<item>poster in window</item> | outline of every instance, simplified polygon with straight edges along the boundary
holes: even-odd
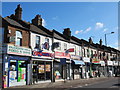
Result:
[[[49,72],[50,72],[50,65],[46,65],[46,71]]]
[[[39,69],[39,73],[44,73],[44,65],[39,65],[38,69],[39,67],[38,71]]]

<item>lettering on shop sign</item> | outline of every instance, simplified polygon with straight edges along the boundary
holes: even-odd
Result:
[[[18,46],[8,45],[7,48],[7,53],[9,54],[22,55],[27,56],[31,56],[31,49],[23,47]]]
[[[58,58],[65,58],[70,59],[70,54],[69,54],[62,52],[55,52],[55,57]]]
[[[92,61],[92,63],[100,63],[100,60],[95,58],[93,58]]]
[[[42,50],[40,51],[33,51],[32,55],[35,56],[44,56],[49,57],[53,57],[53,54],[51,53],[46,52],[42,52]]]
[[[80,56],[72,55],[71,54],[71,59],[76,60],[80,60],[82,58]]]

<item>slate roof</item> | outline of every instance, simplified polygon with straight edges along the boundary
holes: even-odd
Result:
[[[24,28],[23,26],[16,21],[8,17],[3,18],[8,22],[6,23],[9,23],[11,25],[19,27]]]
[[[67,38],[62,34],[59,32],[55,30],[53,30],[54,36],[54,38],[68,42]]]
[[[40,26],[36,26],[32,24],[30,24],[30,31],[40,34],[47,36],[52,37],[51,34],[51,32],[50,31],[46,29],[41,27],[40,29]],[[42,29],[41,30],[41,28],[42,28]]]
[[[77,44],[78,45],[82,45],[81,40],[74,36],[71,36],[70,42],[73,43]]]

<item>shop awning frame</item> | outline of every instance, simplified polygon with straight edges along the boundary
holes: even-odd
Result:
[[[76,65],[84,65],[86,64],[82,61],[78,60],[72,60],[75,64]]]

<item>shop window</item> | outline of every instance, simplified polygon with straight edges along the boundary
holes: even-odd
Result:
[[[40,36],[36,36],[36,41],[35,45],[37,45],[35,47],[40,49]]]
[[[15,45],[22,46],[22,32],[20,31],[16,31],[16,40]]]

